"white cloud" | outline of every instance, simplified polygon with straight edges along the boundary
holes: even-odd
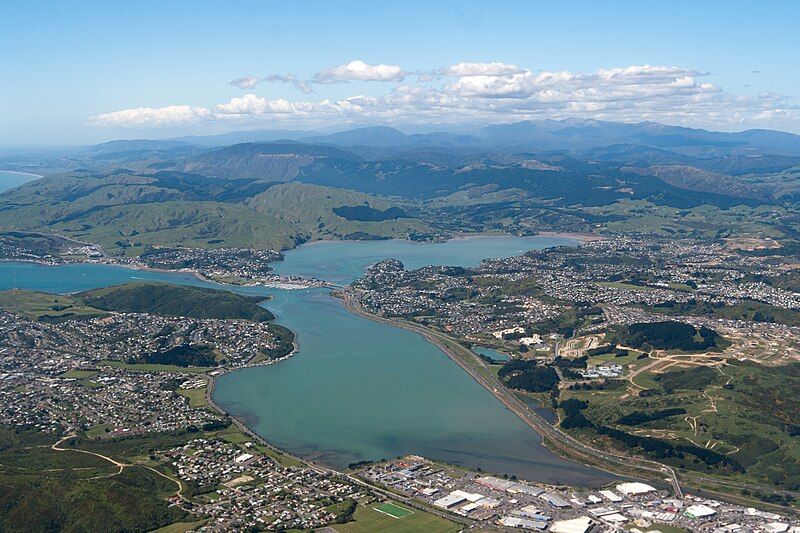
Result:
[[[278,83],[291,84],[297,89],[307,94],[311,94],[315,92],[312,85],[308,81],[302,80],[292,74],[272,74],[261,78],[249,75],[234,80],[228,83],[243,90],[252,90],[261,83]]]
[[[522,71],[516,65],[499,62],[482,63],[474,62],[460,62],[449,67],[441,72],[445,75],[458,77],[465,76],[477,76],[481,75],[492,76],[496,76],[514,74]]]
[[[291,84],[297,89],[307,94],[311,94],[315,92],[312,85],[307,81],[299,79],[296,75],[292,74],[281,75],[277,74],[265,76],[262,80],[269,83],[278,83]]]
[[[232,98],[228,103],[218,105],[214,107],[214,112],[219,114],[289,114],[294,112],[294,108],[291,102],[284,99],[270,100],[252,94],[248,94],[239,98]]]
[[[398,82],[403,80],[407,74],[401,67],[393,65],[377,64],[379,65],[370,65],[360,60],[356,60],[343,65],[333,67],[317,73],[313,79],[316,83],[327,83],[347,81],[371,81]]]
[[[478,75],[464,76],[446,85],[444,89],[458,95],[491,98],[539,99],[545,101],[563,100],[584,101],[615,100],[619,98],[638,98],[689,91],[694,93],[713,92],[717,90],[712,84],[697,83],[695,77],[701,75],[695,71],[674,67],[653,67],[646,65],[609,69],[602,69],[590,74],[561,71],[554,72],[546,71],[536,72],[526,70],[507,75]]]
[[[251,90],[255,88],[262,80],[254,75],[248,75],[243,77],[232,80],[229,84],[244,90]]]
[[[632,65],[634,66],[600,69],[596,72],[599,77],[608,80],[626,80],[635,79],[664,80],[681,76],[687,76],[694,77],[702,74],[700,72],[679,67],[672,66]]]
[[[91,118],[91,123],[106,126],[131,126],[135,127],[152,126],[168,126],[202,122],[212,118],[212,114],[208,109],[201,107],[193,107],[186,105],[175,105],[158,108],[146,108],[146,107],[127,109],[109,113],[100,114]]]
[[[284,98],[270,100],[251,93],[207,109],[185,106],[129,109],[93,117],[92,122],[103,125],[156,126],[212,121],[295,122],[316,126],[343,123],[386,121],[432,122],[499,121],[569,117],[627,121],[655,121],[692,126],[732,128],[742,126],[774,127],[800,124],[800,109],[788,97],[771,93],[749,96],[734,95],[703,79],[707,74],[683,67],[641,65],[602,69],[588,73],[561,71],[534,71],[503,63],[460,63],[430,72],[430,81],[447,76],[439,85],[423,82],[423,75],[417,72],[417,83],[399,83],[386,93],[354,95],[346,98],[294,101]],[[401,78],[408,74],[398,67],[353,62],[316,75],[315,81],[334,81]],[[266,76],[258,81],[293,84],[308,83],[291,74]],[[254,77],[244,77],[238,86],[247,87]]]

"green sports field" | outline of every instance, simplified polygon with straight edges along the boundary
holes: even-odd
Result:
[[[457,525],[437,516],[420,511],[414,511],[400,519],[376,509],[374,505],[358,506],[352,521],[345,524],[337,524],[332,527],[340,533],[373,533],[379,531],[383,533],[457,533],[460,529]]]
[[[394,518],[399,519],[414,513],[412,511],[391,503],[384,503],[374,508],[378,512],[384,513]]]

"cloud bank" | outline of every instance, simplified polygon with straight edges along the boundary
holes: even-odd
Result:
[[[360,60],[356,60],[349,63],[324,70],[314,75],[313,80],[317,83],[330,83],[352,81],[370,81],[393,82],[403,81],[407,73],[400,66],[382,64],[374,65],[370,65]]]
[[[93,123],[110,126],[131,126],[135,127],[168,126],[179,124],[197,123],[213,119],[213,115],[208,109],[200,107],[193,107],[186,105],[175,105],[158,108],[150,108],[144,107],[127,109],[110,113],[99,114],[91,119]]]
[[[502,62],[477,63],[463,62],[430,71],[408,71],[399,66],[381,64],[373,65],[357,60],[318,72],[306,80],[292,74],[271,74],[261,77],[248,74],[229,83],[242,90],[253,91],[262,83],[285,83],[306,94],[322,92],[329,83],[382,82],[375,87],[389,87],[382,93],[335,98],[268,99],[253,92],[205,107],[175,105],[159,108],[140,107],[96,115],[89,120],[96,125],[140,127],[152,127],[235,121],[246,123],[326,125],[344,121],[351,123],[384,121],[426,123],[481,121],[499,122],[515,120],[570,117],[622,121],[656,121],[690,126],[734,128],[740,125],[770,127],[800,123],[800,110],[788,96],[771,93],[748,96],[732,94],[703,79],[708,73],[677,66],[639,65],[598,69],[593,72],[537,71]]]

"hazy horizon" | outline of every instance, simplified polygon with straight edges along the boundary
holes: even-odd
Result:
[[[397,124],[375,123],[333,125],[319,128],[283,128],[257,127],[191,132],[184,134],[158,134],[137,136],[133,130],[129,136],[111,137],[97,140],[93,142],[49,144],[43,143],[11,144],[0,143],[0,150],[66,150],[118,141],[135,141],[142,140],[165,141],[183,141],[191,143],[193,138],[201,139],[248,133],[293,133],[298,135],[284,139],[302,142],[306,141],[304,134],[308,137],[323,136],[363,129],[384,127],[394,129],[406,135],[437,133],[446,133],[462,135],[477,135],[481,128],[527,122],[543,122],[548,119],[525,121],[489,122],[479,124],[450,124],[446,125],[428,124]],[[725,133],[740,133],[753,130],[763,130],[796,135],[800,134],[790,131],[771,128],[735,128],[729,129],[703,128],[673,124],[657,121],[601,121],[610,123],[631,124],[653,123],[671,127],[683,127],[696,130]],[[572,120],[571,116],[558,121]],[[266,142],[273,142],[283,139],[277,138]],[[575,119],[580,120],[596,120],[594,119]]]
[[[376,124],[398,127],[423,124],[498,123],[526,120],[573,118],[631,122],[650,121],[722,131],[758,128],[800,133],[800,73],[790,65],[798,46],[793,22],[800,17],[800,3],[760,5],[756,19],[750,2],[727,2],[723,11],[711,3],[673,2],[659,7],[621,0],[610,3],[449,2],[396,4],[303,2],[288,3],[137,2],[135,6],[90,1],[79,4],[10,1],[0,6],[0,17],[7,29],[0,33],[0,82],[6,97],[0,100],[0,145],[85,145],[114,139],[153,138],[212,134],[251,129],[341,130]]]

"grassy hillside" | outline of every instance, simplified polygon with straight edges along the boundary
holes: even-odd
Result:
[[[260,249],[283,249],[293,247],[295,230],[290,226],[260,214],[245,206],[215,202],[187,202],[183,201],[116,206],[91,213],[79,219],[50,225],[49,229],[72,237],[97,243],[107,248],[130,248],[139,252],[146,245],[201,247],[250,247]]]
[[[146,469],[133,467],[112,478],[91,480],[60,479],[39,475],[12,475],[0,473],[0,530],[7,532],[50,531],[146,531],[167,525],[185,517],[186,513],[175,507],[170,507],[164,497],[174,491],[173,484]]]
[[[32,320],[49,321],[54,321],[78,318],[92,318],[107,315],[103,311],[85,305],[80,301],[69,296],[15,289],[0,292],[0,308],[12,313],[22,315]]]
[[[88,478],[112,475],[117,470],[107,462],[85,454],[53,451],[49,446],[56,440],[54,436],[0,427],[0,525],[0,532],[47,531],[149,531],[186,518],[186,512],[169,505],[165,498],[175,492],[176,484],[142,467],[131,467],[112,477]]]
[[[149,165],[153,149],[167,153],[187,147],[141,144],[123,159],[103,160],[101,169],[111,168],[107,174],[82,171],[38,180],[0,195],[0,229],[57,233],[97,243],[112,253],[139,254],[147,245],[287,249],[307,240],[403,237],[418,233],[501,231],[524,234],[539,231],[603,231],[718,238],[743,235],[781,239],[797,235],[796,189],[772,190],[785,179],[762,177],[766,167],[743,167],[747,174],[727,175],[727,170],[694,166],[681,158],[644,157],[621,150],[585,160],[551,155],[532,160],[530,154],[498,156],[410,150],[366,160],[354,153],[328,146],[290,142],[239,144],[216,150],[191,152]],[[769,172],[790,171],[798,158],[783,158],[768,165]],[[137,171],[107,167],[113,160]],[[99,149],[99,158],[114,145]],[[402,205],[385,198],[403,198]],[[747,158],[751,165],[763,158]]]
[[[229,178],[251,178],[269,181],[287,181],[297,176],[301,168],[312,163],[319,158],[328,158],[348,160],[358,160],[353,154],[332,147],[282,141],[268,143],[243,143],[237,144],[188,158],[179,168],[185,171]]]
[[[273,314],[256,304],[263,298],[247,297],[226,291],[161,283],[133,283],[102,288],[81,293],[76,296],[85,305],[103,310],[127,312],[143,312],[171,316],[182,316],[196,318],[241,319],[261,322],[275,319]]]
[[[251,180],[225,180],[180,173],[160,173],[152,175],[117,174],[105,175],[62,175],[37,180],[35,185],[20,187],[0,195],[0,229],[56,233],[100,244],[111,252],[126,251],[134,254],[146,245],[205,247],[248,247],[264,249],[281,249],[294,247],[297,229],[243,205],[239,201],[264,190],[269,184],[256,184]]]
[[[646,310],[669,315],[685,315],[708,316],[736,320],[750,320],[760,322],[772,322],[795,326],[800,325],[800,312],[791,309],[787,309],[756,301],[741,301],[731,305],[713,304],[703,301],[692,300],[685,302],[667,302],[661,305],[649,306]]]
[[[601,441],[645,455],[658,453],[663,444],[679,451],[653,457],[679,468],[713,474],[735,475],[738,479],[749,480],[789,490],[800,489],[800,442],[797,437],[800,429],[796,422],[800,414],[800,403],[790,400],[800,394],[800,364],[795,363],[776,368],[753,363],[728,360],[728,364],[715,368],[701,366],[673,369],[661,374],[653,374],[636,382],[651,384],[648,390],[634,394],[626,387],[603,390],[565,390],[561,400],[575,399],[589,402],[581,412],[597,428],[610,428],[645,440],[638,442],[623,435],[605,430],[601,434],[593,427],[581,429],[577,434],[596,443]],[[705,461],[686,450],[695,446],[707,451],[710,456]],[[736,472],[720,460],[735,461],[744,471]]]
[[[111,253],[139,254],[149,245],[180,247],[235,247],[279,250],[292,248],[305,240],[386,237],[407,237],[410,233],[427,232],[432,228],[419,220],[406,217],[405,212],[390,202],[359,192],[297,183],[281,184],[263,182],[256,178],[225,179],[177,172],[162,172],[144,175],[119,172],[106,175],[69,174],[45,178],[0,195],[0,230],[54,233],[99,244]],[[374,217],[338,216],[333,209],[343,209],[343,213],[367,211]]]
[[[303,230],[308,239],[329,239],[346,238],[350,235],[361,232],[380,237],[406,237],[410,233],[432,231],[431,227],[418,219],[408,218],[396,218],[388,220],[350,220],[336,214],[334,210],[343,207],[355,207],[362,206],[382,211],[398,207],[388,201],[367,194],[328,187],[296,183],[287,183],[272,187],[246,202],[259,212]]]

